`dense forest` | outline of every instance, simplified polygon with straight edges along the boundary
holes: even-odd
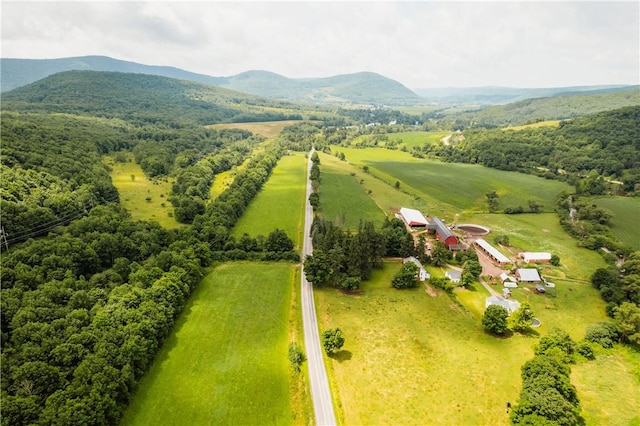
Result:
[[[293,103],[262,98],[204,84],[150,75],[86,71],[69,71],[54,75],[3,94],[2,101],[3,109],[26,112],[34,111],[88,115],[110,118],[120,118],[137,125],[154,124],[172,128],[182,128],[186,125],[231,122],[262,121],[300,119],[300,106]]]

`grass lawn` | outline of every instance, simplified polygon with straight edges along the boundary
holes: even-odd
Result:
[[[297,268],[287,263],[260,263],[236,262],[219,265],[202,280],[176,324],[174,331],[165,343],[150,370],[142,381],[122,421],[122,425],[206,425],[293,424],[289,377],[289,363],[287,358],[292,286],[298,285]]]
[[[527,209],[529,200],[534,199],[543,205],[545,210],[550,211],[555,204],[555,197],[563,190],[569,190],[570,186],[561,182],[548,180],[520,173],[503,171],[470,164],[447,163],[426,159],[417,159],[402,151],[373,148],[361,149],[335,147],[339,151],[344,152],[348,161],[361,167],[368,166],[371,173],[393,185],[396,180],[400,181],[401,187],[423,201],[425,214],[445,216],[449,214],[453,220],[453,215],[464,211],[473,212],[488,211],[485,194],[495,189],[500,198],[501,208],[520,205]]]
[[[140,167],[133,159],[133,155],[129,152],[126,163],[115,162],[113,156],[103,156],[103,161],[111,167],[111,178],[120,195],[120,203],[131,215],[133,219],[151,221],[155,221],[165,228],[175,228],[181,226],[173,217],[174,209],[171,203],[167,200],[171,192],[172,178],[166,178],[162,180],[156,179],[152,180],[148,179]],[[150,201],[146,201],[147,197],[150,197]]]
[[[400,266],[400,261],[388,261],[383,270],[376,271],[370,281],[363,283],[361,295],[347,295],[330,288],[322,288],[316,292],[318,312],[322,328],[340,327],[345,334],[346,341],[343,350],[329,360],[341,404],[340,408],[345,425],[385,424],[508,425],[508,418],[504,411],[506,401],[516,402],[520,388],[520,366],[533,356],[533,345],[537,339],[517,335],[505,340],[485,334],[478,318],[454,302],[440,290],[436,298],[429,296],[423,288],[408,290],[397,290],[390,287],[391,279]]]
[[[367,193],[367,189],[364,184],[359,183],[359,178],[350,174],[354,172],[354,167],[329,155],[324,154],[320,156],[321,161],[320,168],[321,172],[320,197],[320,208],[319,212],[325,219],[332,220],[344,227],[356,230],[360,220],[373,222],[377,228],[381,226],[385,218],[385,213],[373,200]]]
[[[640,217],[640,198],[636,197],[609,197],[595,199],[594,202],[599,206],[610,210],[613,214],[611,221],[611,228],[616,237],[620,239],[623,243],[627,244],[635,250],[640,250],[640,228],[638,225]]]
[[[292,240],[296,243],[296,247],[300,247],[301,241],[301,233],[304,217],[304,210],[306,190],[306,174],[307,160],[303,153],[293,153],[295,154],[282,157],[262,189],[252,201],[247,209],[232,231],[232,235],[239,237],[246,233],[252,236],[262,235],[266,236],[276,228],[283,229]]]

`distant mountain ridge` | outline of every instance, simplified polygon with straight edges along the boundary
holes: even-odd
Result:
[[[285,100],[341,104],[378,104],[401,105],[414,104],[420,102],[420,97],[399,82],[375,73],[365,72],[322,78],[292,79],[272,72],[256,70],[250,71],[227,77],[217,77],[194,73],[173,67],[145,65],[133,62],[120,60],[104,56],[83,56],[81,57],[50,59],[26,59],[4,58],[0,59],[1,74],[0,83],[0,90],[4,92],[23,86],[59,72],[77,70],[102,71],[147,74],[199,82],[259,96]]]
[[[518,88],[494,86],[458,88],[459,87],[435,88],[423,88],[414,90],[416,94],[435,102],[482,106],[506,104],[536,98],[543,98],[559,96],[565,96],[581,94],[592,94],[612,92],[628,89],[639,86],[627,85],[598,85],[594,86],[581,86],[546,88]]]

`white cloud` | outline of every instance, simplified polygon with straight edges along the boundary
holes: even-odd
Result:
[[[500,85],[537,87],[616,83],[639,83],[640,5],[636,2],[518,2],[295,2],[48,2],[40,3],[2,2],[2,56],[38,58],[101,54],[148,64],[169,65],[211,75],[230,75],[251,69],[265,69],[292,77],[315,77],[362,71],[374,71],[395,79],[410,87]]]

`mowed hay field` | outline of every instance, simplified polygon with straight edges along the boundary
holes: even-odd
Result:
[[[640,250],[640,198],[636,197],[610,197],[608,198],[600,198],[593,200],[596,204],[609,210],[614,214],[611,220],[611,228],[616,237],[636,250]]]
[[[442,143],[442,139],[452,133],[448,132],[429,132],[418,131],[414,132],[404,132],[387,134],[388,140],[395,141],[401,146],[412,147],[422,147],[426,145],[437,145]]]
[[[401,151],[372,148],[361,149],[334,147],[336,151],[344,152],[346,159],[360,167],[368,166],[372,174],[392,185],[398,180],[403,188],[421,199],[427,215],[442,210],[449,212],[453,207],[456,213],[464,211],[471,212],[487,212],[486,193],[495,190],[499,195],[502,209],[509,206],[521,206],[528,209],[528,201],[533,199],[542,204],[544,210],[551,211],[555,205],[555,199],[562,190],[571,190],[570,186],[565,183],[540,178],[530,175],[487,168],[478,165],[451,163],[445,163],[433,160],[413,158],[410,154]]]
[[[295,153],[281,158],[262,189],[253,200],[232,231],[232,236],[239,237],[246,233],[253,236],[261,235],[266,236],[276,228],[283,229],[296,244],[296,248],[301,246],[301,231],[303,226],[306,189],[306,174],[308,161],[303,153]]]
[[[381,226],[385,218],[385,212],[377,206],[373,199],[367,193],[368,189],[356,174],[351,165],[323,153],[320,157],[321,182],[319,191],[320,197],[320,203],[319,214],[326,219],[331,220],[346,228],[353,230],[357,229],[360,221],[372,221],[376,227]]]
[[[111,169],[111,178],[114,185],[117,189],[120,197],[120,203],[131,215],[133,219],[155,221],[165,228],[175,228],[181,226],[173,217],[174,209],[171,203],[166,199],[171,195],[172,178],[166,178],[162,180],[149,180],[129,152],[127,156],[127,162],[115,162],[113,156],[106,156],[102,159]],[[151,198],[147,202],[147,197]]]
[[[203,279],[192,296],[151,368],[142,381],[122,421],[121,425],[211,425],[294,424],[289,387],[289,363],[287,358],[292,286],[298,284],[297,268],[289,264],[236,262],[219,265]]]

